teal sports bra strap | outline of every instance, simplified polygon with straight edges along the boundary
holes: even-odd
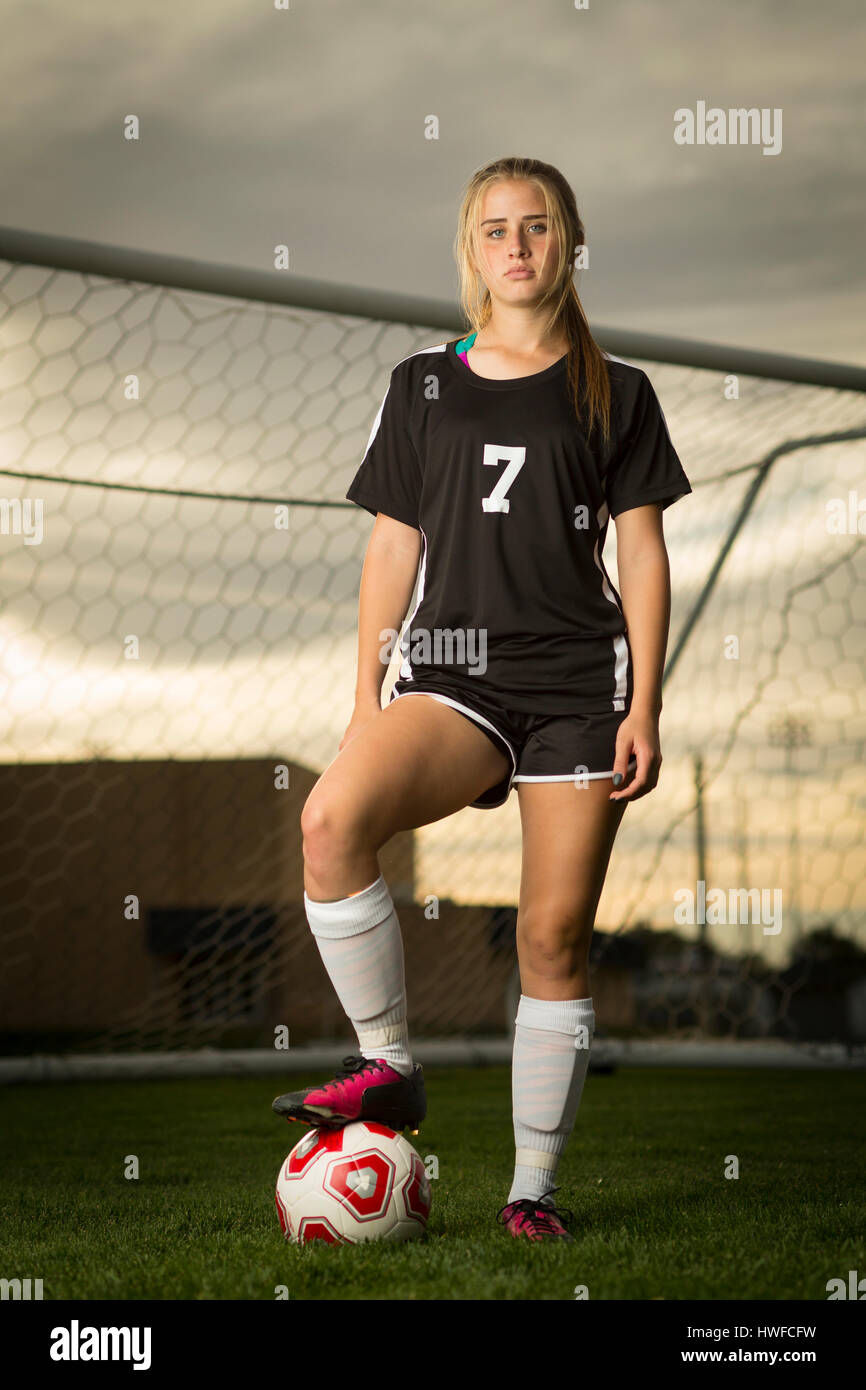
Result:
[[[457,342],[456,347],[456,352],[459,354],[467,351],[471,348],[477,334],[477,332],[473,332],[463,339]]]

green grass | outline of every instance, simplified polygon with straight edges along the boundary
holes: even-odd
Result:
[[[483,1069],[427,1068],[428,1117],[414,1143],[422,1157],[435,1153],[440,1162],[427,1238],[403,1245],[298,1248],[283,1243],[272,1197],[280,1161],[308,1128],[277,1121],[269,1104],[281,1085],[269,1078],[23,1086],[6,1089],[0,1151],[0,1277],[43,1278],[45,1299],[274,1299],[275,1285],[287,1285],[291,1299],[571,1300],[577,1284],[586,1284],[591,1299],[826,1299],[826,1280],[855,1269],[866,1275],[863,1082],[859,1074],[632,1068],[588,1078],[574,1134],[560,1167],[558,1203],[573,1210],[575,1244],[532,1244],[510,1238],[493,1218],[507,1199],[513,1164],[509,1067]],[[140,1180],[123,1178],[125,1155],[140,1158]],[[739,1179],[722,1176],[729,1153],[739,1156]],[[299,1075],[286,1078],[286,1087],[316,1081]]]

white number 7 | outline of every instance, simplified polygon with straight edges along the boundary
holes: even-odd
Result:
[[[504,460],[508,460],[506,467],[497,481],[490,495],[482,498],[482,509],[486,512],[501,512],[506,513],[510,511],[510,502],[505,495],[507,490],[514,480],[525,462],[526,448],[517,446],[509,447],[491,444],[484,444],[483,465],[497,465]]]

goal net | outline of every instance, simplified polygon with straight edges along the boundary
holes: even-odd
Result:
[[[356,664],[358,581],[372,517],[344,500],[396,360],[466,330],[456,315],[453,329],[28,263],[0,260],[0,544],[3,602],[0,624],[0,1051],[92,1053],[301,1044],[353,1037],[327,979],[304,916],[300,811],[318,776],[335,756],[351,712]],[[866,960],[863,899],[864,561],[858,488],[864,475],[865,381],[838,385],[738,370],[737,355],[705,344],[692,364],[670,359],[664,339],[638,357],[623,334],[604,333],[601,345],[647,370],[694,494],[664,515],[674,597],[661,729],[664,763],[659,787],[626,810],[598,911],[590,966],[599,1038],[765,1039],[857,1045],[866,1040]],[[515,936],[522,845],[516,793],[497,811],[468,810],[390,841],[379,858],[404,930],[410,1029],[416,1039],[507,1036],[519,996]],[[614,526],[605,558],[616,583]]]

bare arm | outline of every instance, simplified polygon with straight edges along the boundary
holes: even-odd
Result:
[[[633,661],[633,695],[628,715],[620,725],[617,737],[614,770],[622,778],[609,799],[616,801],[638,799],[657,785],[662,760],[658,727],[662,704],[662,679],[670,622],[670,567],[663,534],[662,509],[657,503],[624,511],[616,519],[619,584]],[[623,788],[631,755],[637,759],[633,780]]]
[[[633,658],[634,686],[631,707],[658,718],[662,708],[661,686],[670,622],[670,567],[664,540],[661,506],[652,504],[623,512],[615,521],[617,529],[617,562],[623,606]]]
[[[386,637],[379,635],[388,629],[399,632],[406,615],[417,575],[422,545],[421,531],[379,512],[367,547],[361,576],[359,602],[358,657],[355,706],[369,712],[371,704],[381,709],[381,690],[387,667],[379,656]]]

